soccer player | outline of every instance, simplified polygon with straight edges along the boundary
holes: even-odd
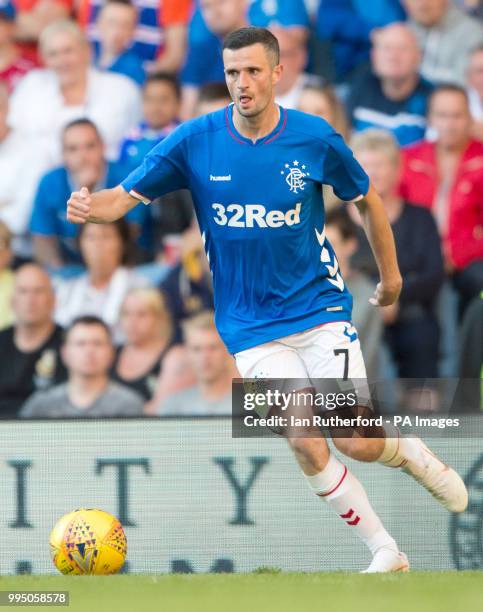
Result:
[[[158,145],[118,187],[92,194],[85,188],[73,193],[68,203],[68,219],[75,223],[114,221],[140,202],[148,203],[173,189],[190,188],[214,280],[216,325],[243,378],[294,379],[342,378],[345,368],[349,378],[365,378],[366,374],[357,333],[350,327],[352,299],[339,272],[336,256],[325,236],[321,184],[330,183],[340,200],[357,202],[381,275],[372,301],[375,307],[393,304],[402,287],[391,230],[381,201],[341,137],[322,119],[280,107],[274,103],[274,91],[283,69],[279,62],[278,40],[263,28],[242,28],[225,37],[223,53],[226,81],[234,103],[221,110],[184,123]],[[310,486],[367,545],[374,557],[366,572],[406,571],[409,563],[375,513],[359,480],[331,453],[324,437],[292,437],[289,442]],[[386,436],[381,438],[340,438],[333,441],[343,453],[365,462],[376,461],[409,473],[449,510],[461,513],[467,506],[467,491],[460,477],[431,453],[419,439]]]

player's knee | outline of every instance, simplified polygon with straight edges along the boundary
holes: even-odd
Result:
[[[328,447],[324,438],[311,438],[296,437],[288,439],[290,446],[303,470],[305,471],[309,470],[318,472],[323,470],[328,461],[329,453]]]
[[[381,452],[380,446],[381,444],[381,440],[376,438],[367,438],[355,437],[353,438],[334,438],[333,441],[337,449],[345,455],[356,460],[366,462],[372,462],[377,459]]]

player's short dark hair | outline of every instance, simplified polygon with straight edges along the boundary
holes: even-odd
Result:
[[[205,84],[200,88],[198,98],[198,103],[212,102],[222,99],[230,99],[231,97],[229,91],[225,82],[210,82]]]
[[[63,336],[63,343],[65,344],[70,333],[74,328],[80,325],[89,326],[97,326],[103,328],[108,338],[112,343],[112,333],[110,327],[100,318],[96,316],[92,315],[84,315],[76,317],[65,329]]]
[[[268,29],[259,27],[244,27],[229,34],[224,40],[223,49],[237,50],[257,44],[260,44],[264,46],[268,54],[272,56],[274,65],[280,64],[280,47],[277,39]]]
[[[346,209],[345,205],[341,206],[337,206],[326,213],[325,226],[333,226],[337,228],[345,242],[352,239],[357,239],[357,227],[350,217]]]
[[[74,127],[85,126],[89,127],[96,133],[99,140],[102,141],[102,137],[96,124],[91,120],[85,117],[83,117],[71,121],[64,126],[62,133],[63,137],[67,131]]]
[[[161,71],[149,74],[144,83],[143,88],[144,90],[150,83],[163,83],[169,85],[172,89],[176,97],[179,101],[181,98],[181,86],[179,80],[175,74],[168,72]]]
[[[457,84],[449,82],[450,83],[441,83],[436,86],[430,94],[429,99],[428,108],[431,108],[431,104],[436,96],[441,93],[456,93],[461,95],[465,99],[468,106],[469,106],[469,99],[468,94],[465,88]]]

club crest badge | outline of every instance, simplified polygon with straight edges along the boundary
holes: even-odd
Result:
[[[293,160],[292,166],[288,163],[285,164],[285,170],[281,170],[281,175],[285,176],[285,180],[290,189],[290,191],[296,194],[300,191],[303,191],[306,184],[304,179],[310,176],[310,173],[306,171],[306,166],[302,164],[297,160]]]

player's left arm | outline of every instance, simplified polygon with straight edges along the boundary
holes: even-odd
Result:
[[[374,297],[370,300],[373,305],[380,306],[387,306],[396,302],[402,289],[402,278],[399,270],[393,233],[381,199],[372,185],[370,185],[368,193],[362,198],[355,202],[360,213],[364,229],[374,255],[380,274],[380,281],[377,286]]]

